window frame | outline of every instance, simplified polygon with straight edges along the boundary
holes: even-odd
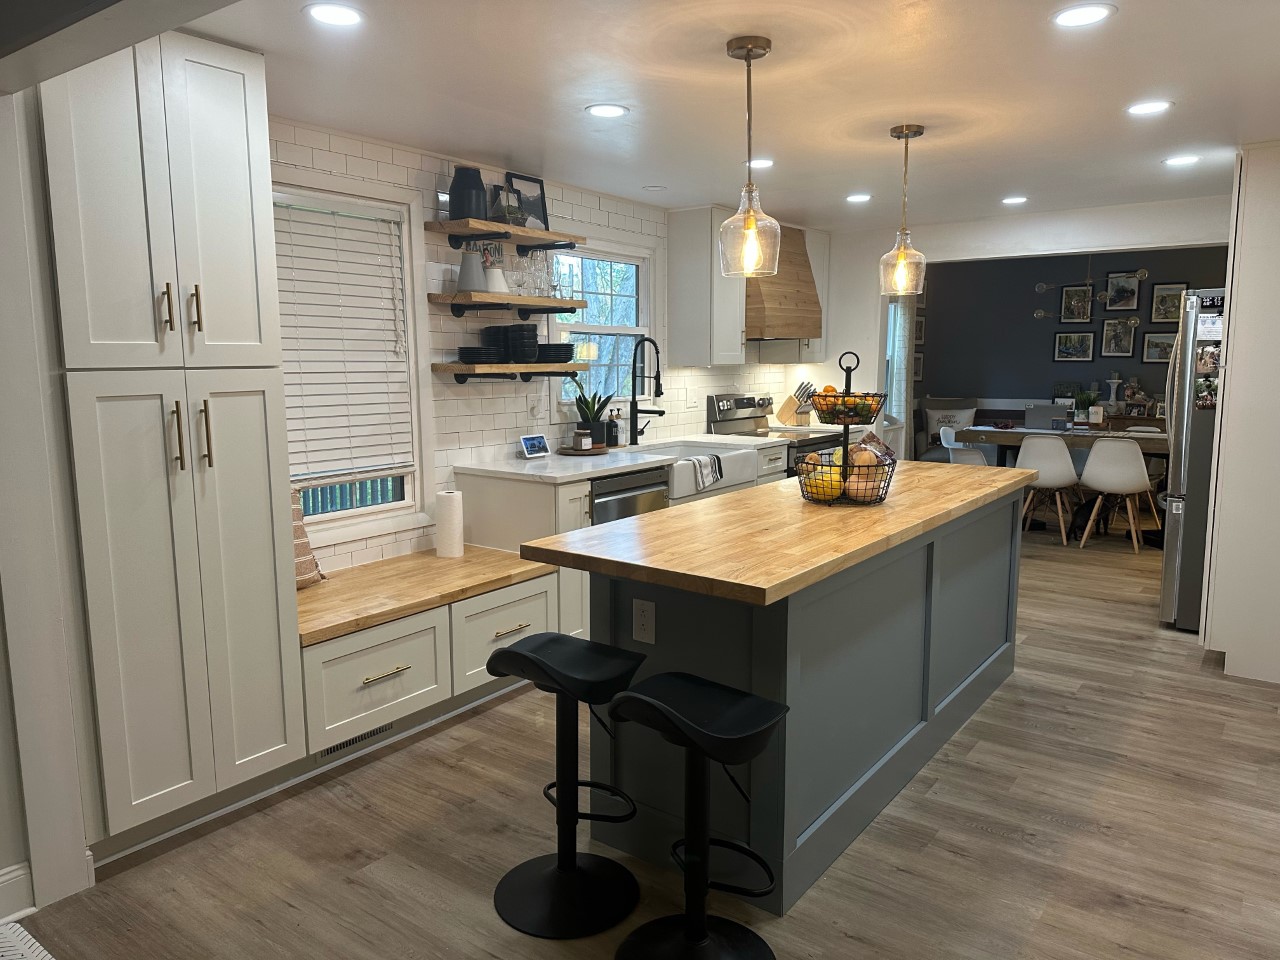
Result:
[[[559,320],[555,314],[548,316],[549,328],[548,335],[560,343],[558,333],[591,333],[624,336],[648,336],[659,342],[664,340],[659,335],[660,312],[656,307],[660,302],[657,295],[658,281],[655,268],[656,250],[652,247],[639,246],[589,237],[586,243],[564,254],[586,258],[631,263],[637,267],[637,326],[606,326]],[[561,400],[561,380],[549,378],[550,423],[557,426],[579,422],[575,403]],[[638,400],[652,401],[651,394],[647,389],[637,395]]]
[[[424,206],[420,192],[369,181],[360,181],[321,172],[273,164],[273,201],[278,195],[323,206],[330,205],[340,213],[345,205],[350,212],[396,209],[402,217],[403,270],[405,286],[405,316],[410,388],[412,435],[415,465],[412,477],[406,476],[406,500],[310,517],[305,521],[311,546],[321,547],[424,527],[434,524],[434,435],[428,333],[418,325],[428,314],[425,299],[425,243]]]

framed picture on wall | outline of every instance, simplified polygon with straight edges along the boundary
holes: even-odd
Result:
[[[920,294],[916,295],[915,305],[918,309],[926,307],[926,301],[928,286],[928,280],[926,279]]]
[[[925,343],[925,317],[921,316],[914,317],[913,328],[913,341],[915,345],[921,345]]]
[[[1144,335],[1142,361],[1144,363],[1169,363],[1173,353],[1176,337],[1176,333],[1148,333]]]
[[[1109,273],[1107,277],[1107,289],[1105,305],[1107,310],[1136,310],[1138,305],[1139,286],[1140,282],[1136,273],[1132,272],[1125,273]]]
[[[528,217],[525,225],[537,229],[549,229],[547,206],[544,182],[540,179],[516,173],[507,172],[505,178],[507,187],[513,190],[518,198],[518,204]]]
[[[1082,285],[1064,286],[1062,290],[1060,317],[1060,323],[1090,323],[1092,318],[1093,288],[1091,284]]]
[[[923,353],[916,352],[913,356],[913,381],[920,383],[923,379],[924,357]]]
[[[1102,335],[1102,343],[1100,355],[1104,357],[1131,357],[1134,353],[1136,338],[1136,328],[1137,324],[1134,318],[1104,319]]]
[[[1180,320],[1182,295],[1189,285],[1185,283],[1167,283],[1153,285],[1151,322],[1171,323],[1176,323]]]
[[[1077,394],[1081,392],[1081,386],[1080,382],[1074,381],[1061,381],[1053,383],[1052,397],[1056,403],[1059,400],[1066,399],[1074,403],[1074,399]]]
[[[1091,362],[1094,357],[1094,346],[1095,334],[1092,332],[1082,333],[1059,333],[1055,335],[1054,355],[1052,359],[1056,362]]]

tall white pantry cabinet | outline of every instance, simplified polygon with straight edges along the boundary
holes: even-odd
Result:
[[[295,600],[263,61],[256,55],[183,35],[166,34],[42,84],[41,98],[95,697],[108,831],[114,835],[305,755],[301,668]]]

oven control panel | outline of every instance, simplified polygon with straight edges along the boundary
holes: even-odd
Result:
[[[734,393],[708,395],[708,421],[711,423],[758,417],[766,417],[773,413],[772,397],[760,396]]]

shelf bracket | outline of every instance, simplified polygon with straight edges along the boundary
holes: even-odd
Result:
[[[498,240],[507,240],[511,239],[510,231],[494,231],[496,232],[470,234],[468,235],[450,234],[448,238],[450,247],[455,250],[461,249],[465,243]]]
[[[503,304],[499,303],[489,304],[459,304],[455,303],[450,305],[451,314],[454,318],[463,319],[468,312],[491,311],[499,311],[511,309],[511,304]]]
[[[517,244],[516,249],[517,255],[523,257],[536,250],[575,250],[577,245],[575,241],[553,241],[551,242],[532,244]]]
[[[515,373],[474,373],[470,374],[454,374],[455,383],[464,384],[470,379],[485,380],[515,380],[520,376]]]
[[[536,315],[559,314],[569,314],[576,313],[578,308],[573,306],[563,307],[524,307],[518,308],[517,313],[520,320],[525,321],[529,320],[531,316]]]

